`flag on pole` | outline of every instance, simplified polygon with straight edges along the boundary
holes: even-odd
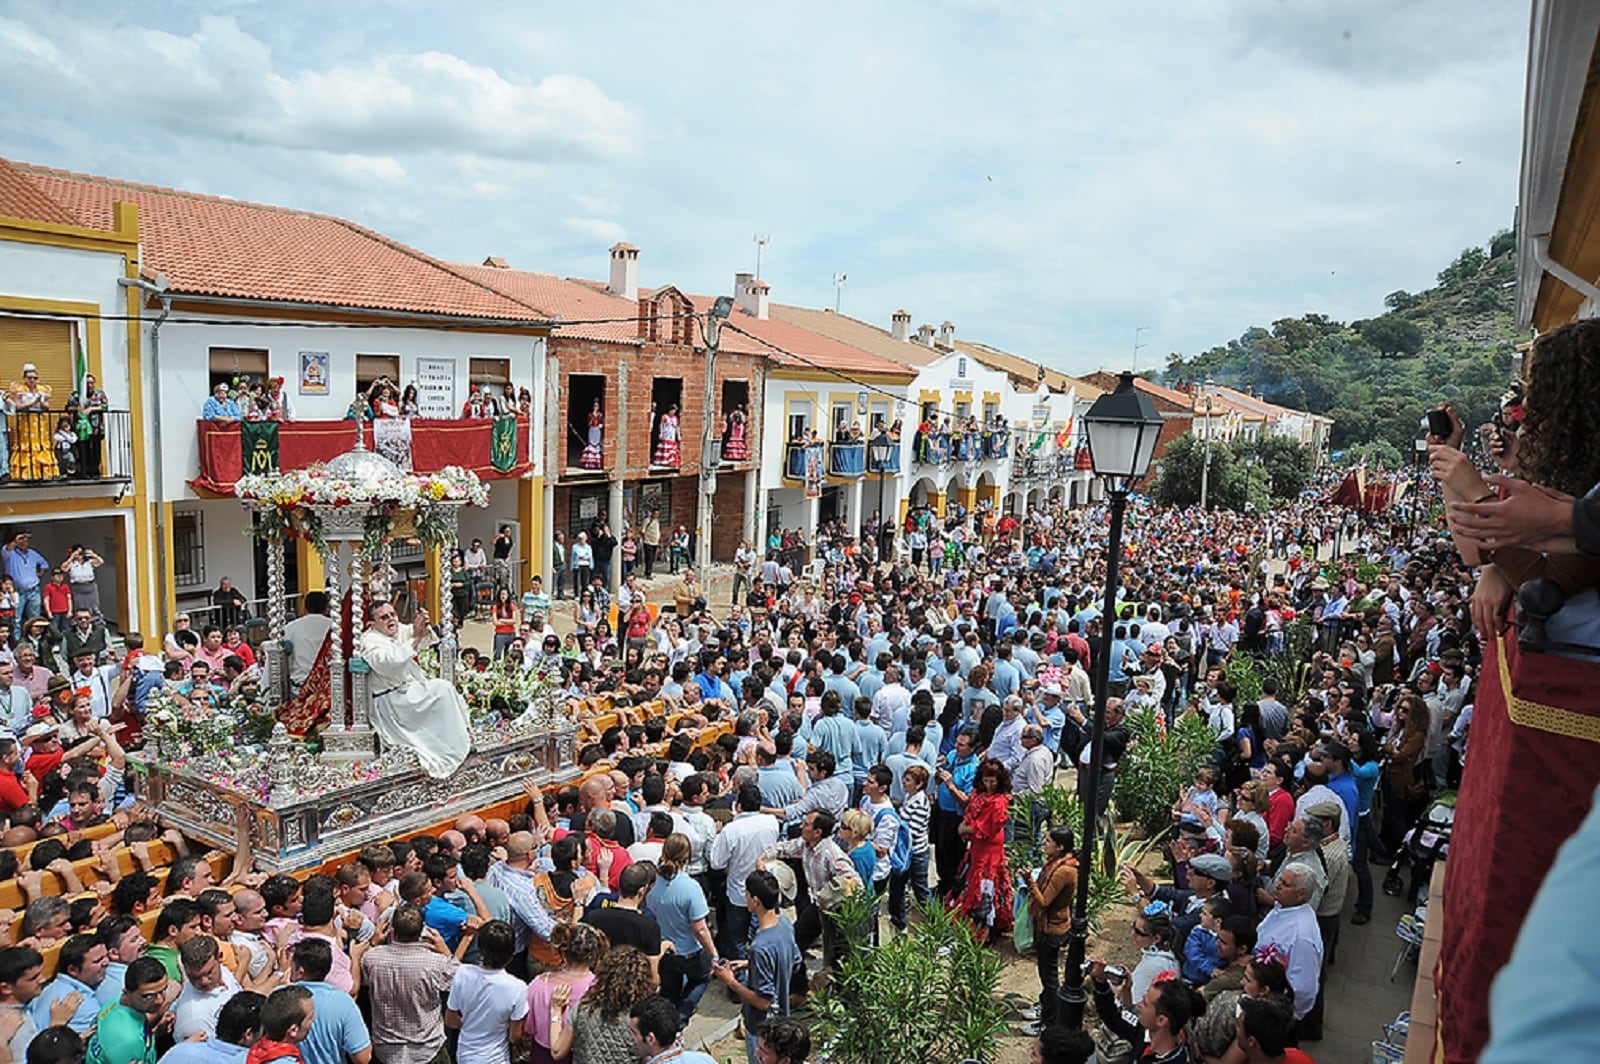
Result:
[[[74,323],[75,341],[74,369],[75,393],[81,402],[86,400],[86,391],[85,384],[89,371],[85,340],[86,324],[81,318]]]

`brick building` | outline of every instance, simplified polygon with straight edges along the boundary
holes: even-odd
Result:
[[[1193,429],[1194,416],[1191,397],[1188,393],[1165,387],[1136,376],[1134,380],[1136,388],[1151,397],[1164,420],[1164,424],[1158,439],[1154,457],[1158,461],[1172,442]],[[1114,390],[1118,383],[1118,374],[1101,370],[1081,377],[1087,381],[1106,391]]]
[[[761,347],[731,331],[724,331],[714,374],[711,409],[705,407],[706,348],[703,321],[709,300],[691,298],[672,286],[643,290],[638,283],[639,249],[621,242],[610,249],[609,280],[600,282],[512,269],[500,258],[462,269],[482,283],[561,318],[548,348],[548,418],[545,427],[550,523],[545,535],[564,530],[569,539],[605,519],[617,536],[652,509],[660,516],[664,565],[666,539],[680,525],[697,536],[703,433],[710,414],[715,452],[729,451],[719,466],[711,544],[713,559],[730,560],[741,538],[753,535],[755,472],[759,468],[761,403],[768,360]],[[731,422],[743,417],[744,455],[722,446]],[[678,444],[676,460],[660,446],[674,409]],[[598,455],[590,447],[590,420],[597,408],[603,424]]]

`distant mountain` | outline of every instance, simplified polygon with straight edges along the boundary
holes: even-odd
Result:
[[[1485,247],[1468,247],[1438,275],[1437,286],[1416,294],[1397,290],[1386,297],[1384,315],[1345,324],[1315,313],[1248,328],[1239,338],[1191,357],[1170,355],[1161,380],[1167,384],[1208,379],[1260,395],[1276,403],[1333,417],[1332,447],[1392,468],[1410,463],[1424,412],[1443,399],[1451,400],[1470,428],[1487,421],[1511,381],[1511,357],[1519,338],[1514,331],[1515,235],[1510,230],[1497,233]]]

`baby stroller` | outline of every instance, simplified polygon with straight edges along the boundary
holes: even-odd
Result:
[[[1384,894],[1398,897],[1402,892],[1401,867],[1409,863],[1411,870],[1407,903],[1417,905],[1422,892],[1431,877],[1434,864],[1446,857],[1452,832],[1457,795],[1455,791],[1444,791],[1435,796],[1416,823],[1406,833],[1382,884]]]

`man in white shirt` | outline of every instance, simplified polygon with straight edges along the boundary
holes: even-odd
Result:
[[[292,645],[292,655],[289,665],[290,682],[297,691],[308,676],[334,622],[328,614],[329,602],[325,592],[313,591],[304,596],[304,614],[284,626],[284,636]]]
[[[1315,913],[1308,903],[1310,892],[1304,878],[1307,874],[1303,868],[1292,867],[1281,872],[1274,888],[1277,904],[1262,921],[1257,931],[1257,948],[1274,945],[1284,957],[1289,985],[1293,991],[1295,1020],[1300,1020],[1312,1009],[1317,999],[1322,967],[1323,944]]]
[[[217,1017],[223,1007],[241,988],[236,978],[223,964],[216,939],[208,935],[195,935],[179,948],[181,965],[186,977],[182,989],[172,1007],[175,1018],[173,1033],[175,1040],[183,1041],[201,1033],[208,1039],[216,1037]]]
[[[737,800],[738,815],[725,825],[710,846],[709,863],[711,868],[726,871],[726,913],[737,914],[747,910],[745,882],[765,850],[779,841],[779,823],[776,817],[761,812],[760,787],[752,781],[740,785]],[[730,918],[718,921],[719,934],[725,939],[718,945],[721,956],[734,957],[742,955],[741,945],[748,926]]]
[[[901,670],[899,666],[890,665],[885,671],[885,682],[873,697],[871,717],[872,721],[887,732],[892,728],[896,712],[909,706],[911,701],[911,692],[901,683]]]
[[[1024,728],[1022,697],[1010,694],[1002,704],[1002,720],[991,740],[985,756],[999,761],[1014,775],[1026,752],[1022,743],[1022,736]]]
[[[444,1016],[444,1026],[461,1030],[455,1058],[485,1064],[510,1064],[510,1031],[526,1019],[528,1011],[527,984],[504,970],[515,953],[515,934],[510,925],[501,921],[492,921],[479,930],[476,939],[481,965],[461,965],[453,975]]]

